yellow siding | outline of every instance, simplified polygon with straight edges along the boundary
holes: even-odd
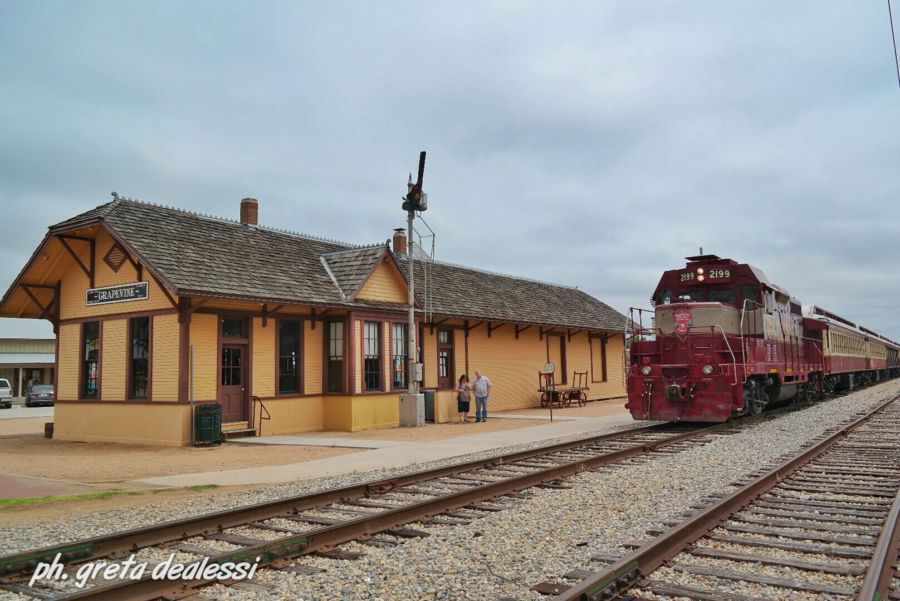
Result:
[[[168,446],[184,446],[190,443],[190,408],[187,404],[154,403],[78,403],[58,402],[54,412],[54,438],[60,440],[92,442],[163,445]]]
[[[471,376],[474,382],[474,372],[478,370],[492,381],[492,392],[488,409],[494,411],[539,406],[539,396],[537,389],[537,372],[542,370],[547,358],[546,340],[541,340],[536,327],[521,333],[517,341],[513,328],[501,328],[493,332],[492,338],[487,338],[486,328],[478,328],[470,333],[469,342],[469,361]]]
[[[59,329],[58,384],[57,399],[62,401],[77,400],[78,396],[78,387],[80,364],[80,357],[79,350],[81,330],[81,324],[61,325]]]
[[[252,394],[261,397],[270,397],[275,395],[276,389],[275,383],[276,337],[277,320],[269,319],[266,327],[262,327],[262,318],[257,317],[252,320],[253,333],[252,342]]]
[[[101,345],[102,353],[100,371],[101,376],[100,391],[102,400],[125,400],[127,352],[126,346],[127,338],[126,333],[128,320],[107,320],[102,323],[101,338]]]
[[[423,340],[421,344],[424,364],[423,371],[424,380],[423,384],[425,388],[437,388],[438,384],[437,367],[437,329],[432,333],[428,327],[423,328]]]
[[[329,400],[322,397],[286,397],[263,401],[271,416],[272,420],[262,422],[262,436],[323,430],[324,426],[324,403]]]
[[[378,265],[364,284],[357,295],[359,299],[387,302],[406,303],[408,294],[406,284],[392,263],[385,260]]]
[[[471,381],[473,378],[472,374],[468,374],[466,370],[465,341],[465,334],[463,330],[453,330],[454,352],[454,375],[455,379],[454,386],[456,386],[460,377],[464,374],[468,375]],[[455,413],[455,405],[453,410]],[[455,395],[454,402],[455,404]]]
[[[390,428],[399,426],[399,393],[387,393],[382,395],[369,395],[352,397],[352,430],[355,431],[380,428]]]
[[[152,397],[154,401],[178,401],[179,361],[179,327],[177,315],[159,315],[152,318],[152,333],[153,337],[152,346]]]
[[[318,323],[313,331],[311,321],[304,321],[304,353],[303,360],[304,370],[303,374],[304,390],[306,394],[321,394],[323,390],[323,364],[324,358],[323,343],[326,324]]]
[[[174,307],[145,268],[144,272],[144,280],[149,282],[149,297],[145,300],[90,306],[86,306],[85,292],[90,286],[88,276],[73,262],[62,278],[60,311],[62,319],[107,315],[111,314],[173,308]],[[113,244],[112,237],[101,229],[97,235],[95,259],[95,288],[137,282],[137,272],[127,260],[116,273],[102,260]],[[88,243],[75,241],[70,243],[86,265],[90,263]],[[61,248],[58,252],[67,252]],[[67,256],[64,260],[71,261]]]
[[[325,430],[332,431],[352,431],[353,420],[352,415],[353,408],[351,396],[328,396],[323,398],[323,426]]]
[[[390,428],[399,426],[399,394],[395,393],[371,394],[352,396],[329,396],[323,398],[324,412],[323,426],[326,431],[356,431],[379,428]]]
[[[352,392],[363,391],[363,363],[362,354],[363,350],[361,340],[362,323],[359,319],[354,321],[353,335],[350,342],[350,352],[351,356],[355,357],[355,365],[354,384]]]
[[[218,346],[218,330],[219,324],[217,315],[196,313],[192,317],[189,336],[190,344],[193,349],[193,380],[194,400],[216,400],[218,395],[217,380]]]

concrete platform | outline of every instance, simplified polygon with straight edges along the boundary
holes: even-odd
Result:
[[[226,444],[269,445],[290,445],[372,449],[385,448],[408,444],[400,441],[364,439],[305,437],[301,435],[294,436],[289,435],[251,437],[228,440]]]
[[[388,446],[367,451],[288,465],[264,466],[149,478],[130,482],[129,484],[174,487],[213,484],[222,486],[237,485],[270,484],[369,471],[386,468],[397,468],[530,442],[545,441],[576,435],[588,436],[598,431],[605,431],[614,426],[633,424],[631,416],[626,413],[599,417],[581,417],[537,426],[456,437],[438,441],[414,442],[378,441],[374,442],[394,442]],[[311,443],[319,447],[328,439],[310,438]],[[363,445],[370,444],[371,440],[353,440]]]

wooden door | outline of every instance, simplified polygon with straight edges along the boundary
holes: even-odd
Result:
[[[228,422],[244,421],[248,419],[246,389],[246,346],[224,345],[222,347],[221,366],[220,401],[222,405],[222,422]]]

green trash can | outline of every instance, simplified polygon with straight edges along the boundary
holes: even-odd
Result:
[[[435,422],[435,400],[436,390],[424,390],[425,416],[425,422]]]
[[[221,425],[221,405],[218,403],[206,403],[195,406],[195,430],[194,445],[200,445],[217,444],[221,442],[222,438]]]

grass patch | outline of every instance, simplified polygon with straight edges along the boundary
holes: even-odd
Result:
[[[189,489],[195,492],[199,492],[221,488],[219,485],[211,484],[207,484],[205,485],[200,485],[188,486]]]
[[[22,498],[0,499],[0,508],[24,507],[73,501],[96,500],[110,499],[119,496],[139,496],[147,494],[153,495],[178,490],[170,487],[137,491],[130,491],[116,490],[57,496],[24,497]],[[194,492],[200,492],[221,488],[218,484],[188,486],[181,490],[190,490]]]
[[[121,495],[126,493],[120,491],[104,491],[102,492],[78,494],[74,495],[52,496],[31,497],[4,499],[0,499],[0,508],[26,506],[69,501],[84,500],[99,500],[106,499]]]

